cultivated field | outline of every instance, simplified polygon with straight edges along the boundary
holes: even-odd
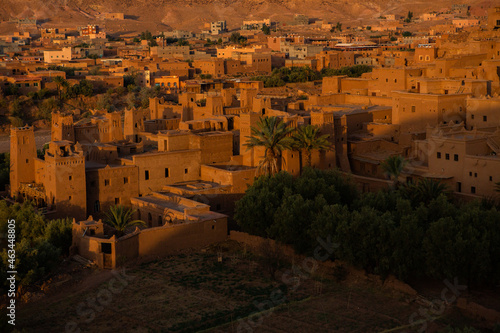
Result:
[[[343,282],[336,282],[334,275],[329,269],[320,267],[313,275],[302,274],[302,279],[271,279],[268,260],[254,255],[235,242],[226,242],[223,247],[208,249],[202,252],[188,252],[169,257],[136,264],[125,269],[125,275],[116,278],[111,271],[102,271],[80,268],[70,281],[61,286],[49,288],[48,295],[20,307],[18,314],[18,329],[28,332],[39,332],[76,331],[78,327],[83,332],[193,332],[205,330],[212,332],[378,332],[407,325],[410,315],[422,306],[413,302],[410,296],[375,287],[365,282],[358,283],[350,276]],[[448,314],[433,326],[443,328],[449,323],[462,319],[454,314]],[[98,303],[91,305],[97,296],[103,306]],[[270,304],[278,306],[266,312]]]

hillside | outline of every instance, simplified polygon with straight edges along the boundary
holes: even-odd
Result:
[[[36,17],[44,26],[73,27],[78,24],[93,23],[104,25],[109,32],[131,33],[148,29],[156,32],[173,29],[186,29],[197,30],[201,28],[204,22],[220,19],[226,19],[231,30],[237,28],[244,19],[253,19],[270,18],[276,21],[287,22],[297,13],[308,15],[311,18],[322,19],[333,22],[340,21],[346,24],[368,24],[382,14],[404,14],[410,10],[417,16],[421,13],[450,7],[455,3],[470,3],[474,15],[484,15],[486,9],[496,1],[492,0],[444,0],[439,2],[428,0],[415,1],[411,0],[350,0],[235,0],[119,0],[55,0],[51,1],[35,0],[3,0],[0,6],[0,20],[4,21],[0,26],[1,30],[12,29],[16,25],[4,22],[16,18]],[[123,12],[127,18],[122,21],[101,20],[99,15],[108,12]]]

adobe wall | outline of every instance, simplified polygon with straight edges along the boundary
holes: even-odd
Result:
[[[459,123],[465,120],[466,98],[467,94],[449,95],[414,94],[402,92],[395,92],[393,100],[393,123],[401,125],[401,133],[424,132],[428,125],[434,126],[442,122],[451,123]]]
[[[34,160],[36,157],[36,152],[35,139],[33,127],[25,127],[21,128],[11,128],[10,151],[10,182],[11,196],[16,196],[21,182],[33,182],[35,178]]]
[[[463,172],[460,181],[462,181],[462,192],[470,194],[474,194],[484,196],[489,196],[494,197],[499,193],[495,191],[495,183],[500,182],[500,174],[498,170],[500,170],[500,160],[495,156],[475,156],[467,155],[462,163],[463,167]],[[474,192],[472,189],[474,186]]]
[[[483,99],[479,98],[468,98],[467,103],[466,126],[468,130],[474,129],[489,128],[500,126],[500,98]]]
[[[231,165],[227,165],[228,170],[207,165],[201,165],[201,178],[202,180],[215,182],[224,185],[232,185],[232,193],[244,193],[249,185],[253,184],[254,179],[256,175],[256,168],[246,168],[242,170],[238,169],[242,166],[234,166],[234,170],[231,170]]]
[[[383,190],[387,190],[392,185],[391,181],[380,179],[370,177],[366,177],[353,174],[348,174],[357,185],[360,190],[364,192],[375,192]]]
[[[373,105],[388,106],[392,106],[392,97],[374,96],[373,96],[351,95],[347,94],[346,96],[345,94],[345,103],[348,104],[352,104]]]
[[[204,247],[214,243],[223,241],[227,239],[227,217],[222,217],[215,220],[210,220],[199,222],[174,225],[165,227],[161,227],[142,230],[138,235],[138,256],[158,256],[170,254],[183,249]]]
[[[138,168],[134,166],[121,166],[112,168],[108,166],[107,167],[93,170],[87,170],[86,174],[87,204],[87,215],[96,215],[100,212],[104,212],[108,210],[110,206],[121,204],[121,205],[130,206],[130,199],[139,195],[139,191]]]
[[[290,257],[295,257],[296,253],[291,246],[278,243],[274,240],[265,238],[258,236],[251,235],[247,233],[231,230],[230,232],[229,239],[242,243],[249,247],[254,251],[263,255],[265,255],[264,251],[269,247],[273,248],[277,248],[282,251],[285,256]]]
[[[195,180],[199,179],[200,173],[201,151],[197,150],[191,150],[187,151],[181,151],[134,155],[132,164],[139,168],[139,194],[142,195],[155,191],[160,191],[163,186],[185,181]],[[166,178],[165,169],[170,169]]]

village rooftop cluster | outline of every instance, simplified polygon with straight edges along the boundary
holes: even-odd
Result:
[[[32,200],[49,218],[70,217],[75,218],[73,242],[80,255],[95,261],[102,267],[116,267],[118,257],[134,258],[147,255],[159,255],[192,246],[206,245],[225,239],[236,201],[241,198],[257,176],[264,149],[246,146],[252,131],[264,117],[277,117],[290,128],[316,125],[328,139],[332,149],[312,151],[311,166],[322,169],[338,169],[351,176],[363,191],[375,191],[391,185],[380,165],[389,157],[399,155],[409,161],[400,178],[409,182],[424,178],[435,179],[448,185],[456,195],[468,200],[495,195],[496,185],[500,180],[500,7],[491,7],[485,17],[471,17],[468,6],[456,5],[441,12],[427,13],[417,17],[410,13],[380,15],[377,25],[350,27],[297,15],[291,22],[273,22],[269,19],[246,21],[239,27],[229,27],[224,20],[207,23],[201,32],[181,31],[145,32],[139,36],[117,37],[109,35],[100,24],[72,28],[41,27],[35,19],[17,20],[18,32],[0,37],[0,87],[5,91],[12,88],[22,94],[61,89],[61,77],[70,87],[86,80],[103,91],[132,85],[157,89],[162,97],[150,97],[148,107],[126,107],[114,110],[57,110],[51,116],[51,140],[41,154],[37,153],[35,126],[12,126],[10,133],[10,201]],[[109,208],[117,205],[130,206],[146,225],[118,239],[101,220]],[[307,164],[298,151],[287,150],[282,153],[282,170],[297,176]],[[283,78],[284,68],[310,71],[312,78]],[[106,19],[125,20],[124,13],[105,13]]]

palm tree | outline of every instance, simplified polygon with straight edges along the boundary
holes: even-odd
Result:
[[[310,168],[312,164],[311,160],[312,150],[331,150],[331,145],[328,139],[329,135],[320,135],[320,129],[316,126],[311,125],[307,125],[299,128],[293,135],[294,143],[294,147],[300,151],[304,151],[305,153],[306,165]]]
[[[57,88],[59,101],[61,101],[61,88],[64,87],[68,86],[68,81],[61,76],[56,76],[53,81],[56,85]]]
[[[440,181],[428,178],[424,178],[419,180],[416,184],[411,183],[407,184],[401,188],[404,197],[410,199],[413,203],[417,205],[422,202],[427,203],[427,204],[431,201],[438,198],[442,194],[446,195],[450,193],[448,186]]]
[[[255,147],[265,147],[265,153],[259,165],[258,171],[269,176],[277,173],[281,170],[281,155],[283,151],[291,148],[294,140],[288,135],[294,130],[286,127],[288,126],[277,117],[268,117],[266,118],[261,118],[256,127],[251,126],[251,135],[247,144],[245,144],[249,149]]]
[[[105,223],[115,228],[119,237],[122,236],[127,228],[133,226],[145,225],[145,222],[140,220],[132,220],[132,217],[135,211],[127,208],[121,205],[119,205],[110,207],[109,211],[104,215],[106,216]]]
[[[388,175],[390,179],[393,179],[394,183],[394,187],[397,187],[398,183],[398,179],[400,175],[407,163],[407,160],[403,157],[399,155],[394,155],[396,156],[391,156],[387,158],[384,162],[381,163],[381,167],[384,172]]]

